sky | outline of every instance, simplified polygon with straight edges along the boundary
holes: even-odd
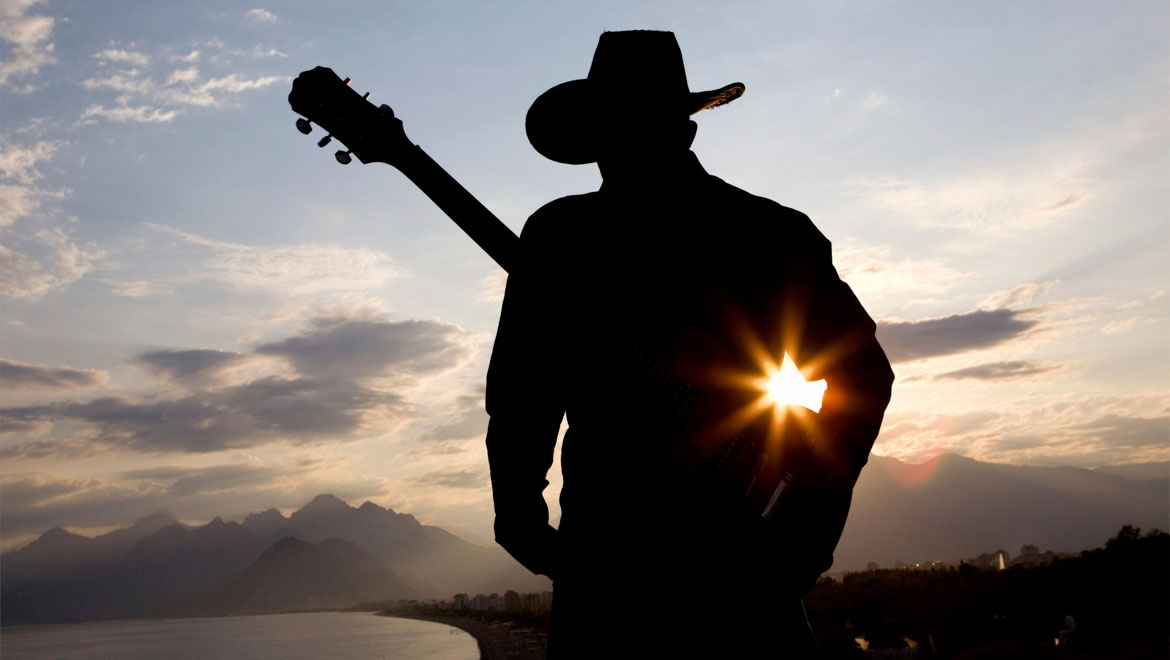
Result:
[[[680,41],[693,91],[743,81],[747,93],[729,106],[701,113],[694,150],[708,171],[743,189],[806,212],[834,245],[834,263],[873,317],[898,379],[875,453],[917,463],[945,451],[999,463],[1089,467],[1170,459],[1170,10],[1165,2],[928,2],[924,1],[656,2],[153,2],[4,0],[0,21],[0,547],[15,548],[56,524],[85,535],[105,532],[163,507],[189,523],[274,508],[287,512],[328,491],[356,505],[367,499],[480,541],[491,539],[492,508],[484,443],[483,385],[505,280],[503,272],[396,170],[381,164],[343,166],[295,128],[286,97],[296,73],[323,64],[395,109],[409,135],[515,231],[545,202],[599,186],[596,167],[559,165],[536,154],[524,135],[524,114],[540,92],[585,74],[602,30],[672,29]],[[555,465],[546,494],[556,517],[560,477]]]

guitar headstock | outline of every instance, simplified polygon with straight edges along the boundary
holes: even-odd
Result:
[[[397,167],[403,158],[414,146],[404,133],[403,125],[388,105],[375,106],[368,101],[369,93],[360,96],[349,84],[350,78],[343,80],[328,68],[319,66],[311,70],[303,72],[293,81],[289,102],[293,110],[305,118],[297,120],[297,128],[306,135],[312,130],[311,122],[315,122],[328,132],[317,144],[322,148],[335,138],[348,149],[336,151],[335,157],[341,164],[350,163],[350,153],[363,163],[383,162]]]

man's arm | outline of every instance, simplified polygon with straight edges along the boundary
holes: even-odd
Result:
[[[497,542],[524,566],[535,573],[553,576],[558,556],[556,530],[549,525],[549,512],[543,495],[564,410],[564,394],[557,376],[563,371],[553,366],[559,358],[554,333],[561,330],[559,305],[546,279],[533,276],[520,263],[509,277],[487,378],[486,409],[491,418],[486,439],[496,517],[494,528]],[[521,238],[526,247],[531,241],[527,225]]]
[[[802,541],[793,551],[798,555],[795,565],[805,569],[796,577],[796,591],[804,592],[833,562],[832,556],[845,525],[854,486],[876,440],[890,398],[894,376],[888,361],[875,336],[876,326],[849,287],[840,278],[832,264],[830,243],[816,230],[806,216],[800,215],[808,249],[794,264],[786,301],[791,334],[784,339],[786,348],[807,380],[825,379],[827,386],[819,413],[815,414],[809,434],[808,460],[803,474],[799,473],[789,507]]]

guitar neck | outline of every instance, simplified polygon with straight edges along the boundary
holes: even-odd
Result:
[[[636,393],[648,406],[657,425],[668,426],[678,423],[689,406],[694,393],[692,388],[647,354],[608,319],[598,306],[580,291],[562,290],[564,301],[578,321],[588,328],[596,343],[591,347],[595,359],[608,366],[620,386],[627,391]],[[506,271],[512,272],[522,259],[519,238],[477,199],[418,146],[414,145],[407,154],[401,155],[394,164],[496,262]],[[548,278],[559,279],[555,273],[544,273]]]
[[[520,256],[519,237],[417,145],[395,165],[500,266],[506,271],[511,272],[517,264]]]

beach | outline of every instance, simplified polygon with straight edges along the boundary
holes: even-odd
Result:
[[[519,626],[512,622],[488,622],[470,618],[447,616],[434,616],[423,614],[402,612],[381,614],[386,616],[435,622],[459,628],[472,635],[478,643],[482,660],[545,660],[547,653],[547,635],[543,632]]]

